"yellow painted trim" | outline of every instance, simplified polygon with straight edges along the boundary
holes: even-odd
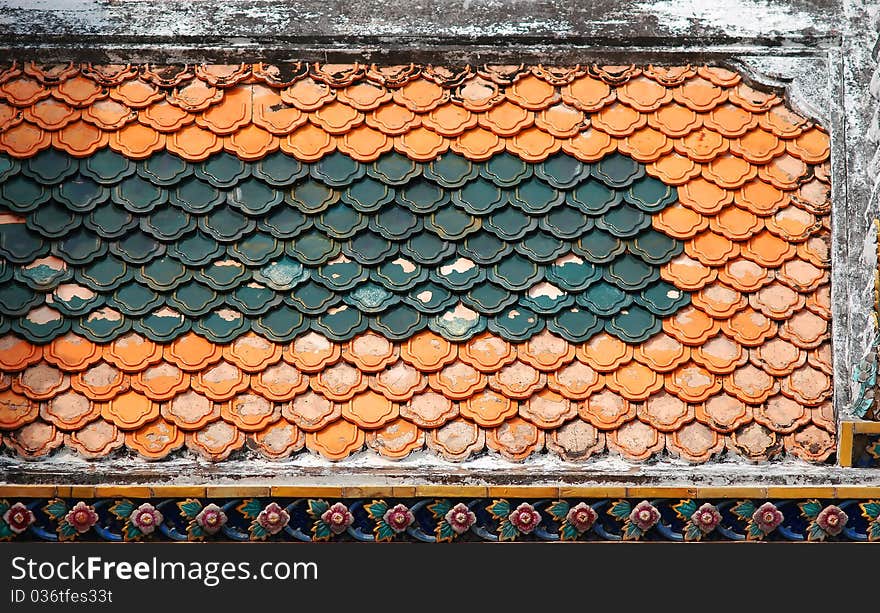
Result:
[[[852,467],[853,463],[853,449],[854,427],[854,422],[848,421],[844,421],[840,423],[838,454],[838,462],[841,467]]]
[[[855,422],[843,422],[853,424],[855,433],[862,434],[880,434],[880,421],[857,421]]]
[[[126,497],[130,498],[165,497],[223,498],[276,497],[372,498],[451,497],[476,498],[582,498],[586,499],[607,498],[695,498],[699,499],[720,498],[782,499],[787,498],[880,498],[880,486],[864,486],[854,485],[805,487],[801,486],[778,486],[758,487],[720,486],[709,487],[687,486],[517,486],[427,485],[405,486],[369,485],[354,487],[296,485],[292,486],[231,485],[209,486],[175,485],[32,485],[0,484],[0,498],[99,498]]]

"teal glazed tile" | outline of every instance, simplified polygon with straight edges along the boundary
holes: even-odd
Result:
[[[426,327],[452,340],[464,340],[487,329],[512,341],[524,340],[545,328],[579,343],[604,330],[631,344],[638,342],[690,301],[690,296],[659,280],[659,268],[684,251],[682,242],[652,229],[651,217],[677,200],[677,189],[645,175],[644,166],[618,153],[589,165],[561,152],[536,165],[504,152],[484,162],[473,162],[451,152],[423,164],[393,152],[364,164],[337,152],[309,165],[279,152],[253,163],[222,152],[194,165],[166,152],[133,162],[108,149],[83,160],[50,149],[22,163],[0,155],[0,211],[19,218],[0,226],[0,262],[8,285],[0,289],[0,317],[18,334],[45,342],[72,329],[95,339],[107,339],[132,329],[162,343],[191,330],[222,343],[251,329],[274,339],[289,339],[311,328],[340,341],[369,329],[400,340]],[[28,314],[45,303],[56,315],[27,320]],[[82,292],[50,292],[71,281],[87,289]],[[34,263],[49,254],[64,265]]]

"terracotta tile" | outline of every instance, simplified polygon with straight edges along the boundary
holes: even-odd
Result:
[[[395,102],[404,106],[415,112],[423,113],[432,110],[447,100],[449,96],[449,91],[434,83],[424,80],[415,80],[408,83],[401,88],[394,91],[393,97]]]
[[[793,434],[787,435],[784,439],[785,448],[787,452],[809,462],[825,462],[836,450],[837,444],[834,436],[825,430],[811,425]]]
[[[486,375],[463,362],[457,361],[445,367],[438,372],[431,373],[428,378],[429,387],[453,400],[462,400],[485,388],[487,381]]]
[[[51,363],[68,372],[84,370],[102,358],[100,348],[86,339],[70,333],[56,339],[44,347],[43,356],[47,362]]]
[[[827,320],[805,309],[794,314],[780,325],[779,332],[780,338],[785,339],[804,349],[815,348],[830,338],[830,332]]]
[[[196,116],[177,106],[172,105],[166,100],[161,100],[141,110],[137,114],[138,121],[160,132],[173,132],[195,121]]]
[[[771,215],[788,204],[790,196],[785,192],[764,181],[753,181],[748,183],[735,193],[735,202],[739,205],[750,210],[759,216]]]
[[[741,344],[750,347],[759,345],[776,335],[778,324],[761,313],[750,308],[738,312],[729,319],[725,320],[721,325],[721,331],[726,335]]]
[[[601,131],[588,128],[572,138],[562,142],[562,150],[582,161],[589,162],[599,160],[616,149],[617,143],[611,136]]]
[[[441,394],[431,391],[426,391],[414,395],[409,401],[402,403],[399,410],[401,417],[423,428],[437,428],[459,415],[459,405],[451,401]]]
[[[545,430],[556,428],[560,426],[565,422],[577,416],[577,405],[558,393],[544,389],[519,404],[519,416]]]
[[[664,391],[659,391],[637,407],[637,416],[641,421],[649,424],[661,432],[672,432],[694,419],[694,408],[678,398]]]
[[[559,101],[560,95],[554,86],[539,78],[529,75],[517,80],[512,86],[506,90],[506,97],[523,108],[534,110],[541,110]]]
[[[664,331],[685,345],[700,345],[713,336],[719,331],[721,324],[702,311],[691,306],[688,306],[680,310],[673,316],[664,320],[663,325]]]
[[[795,206],[782,208],[766,221],[768,231],[788,241],[795,242],[802,242],[820,230],[822,222],[811,213]]]
[[[645,400],[649,395],[663,388],[663,377],[650,368],[636,361],[633,361],[619,368],[613,373],[605,376],[606,387],[630,400]]]
[[[547,387],[567,398],[574,400],[583,400],[602,388],[605,383],[605,377],[589,366],[579,361],[574,361],[550,373],[547,379]]]
[[[308,116],[295,107],[287,104],[279,93],[267,87],[255,85],[252,89],[252,101],[253,107],[252,120],[253,124],[275,135],[286,135],[309,120]]]
[[[194,67],[195,74],[198,78],[207,82],[212,86],[225,88],[233,86],[247,78],[251,72],[250,66],[242,63],[225,65],[215,64],[196,64]]]
[[[728,139],[716,132],[705,127],[694,131],[683,137],[674,141],[675,151],[697,162],[710,162],[727,151],[730,145]]]
[[[0,393],[0,429],[5,430],[12,430],[17,429],[37,419],[39,415],[39,405],[22,395],[7,390]]]
[[[759,113],[768,110],[781,102],[780,98],[772,93],[761,92],[744,83],[741,83],[729,91],[729,98],[731,102],[741,107],[754,113]]]
[[[685,253],[706,265],[716,267],[724,265],[727,261],[738,256],[740,252],[740,245],[730,240],[724,236],[711,231],[704,231],[685,243]]]
[[[434,372],[455,361],[457,354],[457,347],[438,335],[431,332],[425,331],[412,337],[399,347],[400,358],[414,366],[421,372]]]
[[[147,460],[157,460],[162,459],[183,446],[185,441],[185,434],[171,423],[159,419],[136,430],[125,433],[125,445],[136,452],[143,458]]]
[[[240,430],[248,432],[257,432],[262,430],[270,424],[278,421],[281,417],[280,407],[260,395],[249,393],[244,393],[236,396],[227,402],[221,404],[221,418],[232,423]]]
[[[735,189],[741,187],[756,177],[760,169],[764,169],[764,166],[758,167],[739,157],[729,154],[725,154],[715,158],[702,168],[702,176],[706,179],[715,183],[719,186],[728,189]]]
[[[550,333],[545,330],[537,334],[523,344],[517,345],[516,350],[517,358],[542,371],[554,372],[575,358],[575,348],[566,341]]]
[[[681,239],[691,238],[708,227],[709,220],[693,210],[677,203],[652,216],[652,226],[670,236]]]
[[[589,121],[583,112],[574,107],[564,103],[560,103],[543,110],[536,115],[535,122],[536,126],[558,138],[570,138],[589,125]]]
[[[401,459],[422,448],[425,441],[425,434],[417,426],[402,419],[397,419],[378,430],[367,433],[366,438],[367,446],[381,455],[393,459]]]
[[[380,87],[368,82],[363,82],[341,89],[337,90],[337,100],[352,107],[362,111],[372,110],[378,107],[392,98],[392,93],[383,87]]]
[[[220,406],[202,395],[190,390],[182,393],[174,398],[169,402],[161,405],[161,413],[163,417],[183,430],[194,430],[201,429],[207,424],[220,418]]]
[[[810,295],[806,302],[806,306],[809,311],[829,321],[831,316],[830,284],[819,288],[818,287],[817,291]]]
[[[758,116],[760,125],[766,129],[771,131],[781,138],[790,138],[795,137],[803,132],[810,124],[809,120],[797,114],[783,105],[777,105],[772,107],[769,111]]]
[[[778,433],[787,434],[810,422],[811,416],[810,412],[805,406],[782,395],[777,395],[770,398],[764,403],[754,408],[754,418],[756,422]]]
[[[680,430],[666,435],[666,448],[672,456],[681,458],[693,463],[703,463],[709,461],[713,455],[720,453],[725,448],[725,438],[706,426],[698,422],[694,422],[685,426]]]
[[[810,407],[811,418],[812,422],[821,428],[831,432],[835,431],[837,423],[832,401],[826,401],[816,407]]]
[[[750,112],[730,103],[726,103],[715,108],[702,118],[705,126],[720,133],[724,136],[730,138],[742,136],[750,130],[758,125],[758,117]]]
[[[749,295],[749,302],[751,307],[774,319],[787,319],[795,312],[803,308],[805,304],[805,297],[779,282],[775,282]]]
[[[343,358],[364,372],[378,372],[384,369],[390,364],[398,360],[398,351],[393,343],[381,336],[372,332],[367,332],[356,337],[347,343],[343,349]]]
[[[647,116],[634,109],[619,103],[613,103],[601,109],[598,113],[591,116],[591,125],[595,128],[616,137],[622,137],[631,135],[634,131],[647,125]]]
[[[781,266],[777,272],[777,279],[797,291],[802,292],[813,292],[821,285],[828,283],[830,279],[829,272],[802,260],[794,259],[786,262]]]
[[[750,361],[773,376],[780,377],[790,374],[793,370],[805,364],[807,359],[807,352],[800,349],[795,345],[781,338],[773,338],[750,350]]]
[[[792,202],[797,206],[816,215],[826,215],[830,213],[831,199],[830,185],[815,178],[804,182],[797,189],[792,196]]]
[[[168,136],[166,142],[167,150],[191,162],[203,161],[223,148],[223,141],[214,133],[193,124],[182,128]]]
[[[64,430],[77,430],[100,417],[101,407],[98,403],[91,402],[89,398],[72,390],[59,395],[40,406],[40,416],[46,421]]]
[[[665,437],[649,425],[637,420],[633,420],[606,434],[606,438],[609,451],[618,453],[627,459],[640,461],[648,459],[653,455],[663,450],[665,446]]]
[[[733,193],[701,177],[697,177],[678,187],[679,201],[686,207],[704,215],[715,215],[728,207],[733,201]]]
[[[722,392],[709,398],[705,402],[695,405],[695,416],[698,421],[721,433],[730,433],[740,428],[753,420],[752,408],[735,397]]]
[[[817,405],[829,398],[832,392],[831,377],[807,364],[795,370],[787,377],[782,379],[780,389],[782,393],[805,405]]]
[[[696,113],[687,107],[673,102],[658,109],[647,117],[648,125],[660,130],[668,136],[673,138],[682,137],[703,125],[704,115]]]
[[[344,134],[354,127],[360,125],[364,120],[364,114],[353,108],[338,101],[334,101],[324,105],[308,115],[309,120],[316,126],[330,134],[337,135]]]
[[[224,421],[216,421],[195,432],[186,434],[186,446],[192,451],[209,461],[218,462],[226,459],[235,451],[243,446],[245,442],[245,435],[234,426]]]
[[[356,423],[364,429],[373,429],[378,428],[396,419],[399,414],[399,408],[397,404],[393,403],[382,395],[372,391],[367,391],[356,395],[342,405],[342,416],[346,419]]]
[[[84,394],[92,400],[108,400],[129,389],[130,382],[128,376],[106,362],[98,362],[94,366],[71,377],[71,386],[76,390]],[[157,382],[157,388],[162,389],[162,384],[168,381]],[[170,366],[171,371],[177,371],[176,367]],[[178,379],[172,375],[167,379]],[[138,390],[144,392],[145,388]],[[170,398],[172,394],[165,398]]]
[[[741,241],[749,238],[763,229],[764,225],[764,220],[756,216],[751,212],[735,206],[729,206],[710,219],[710,228],[715,232],[723,235],[730,240]]]
[[[646,77],[642,76],[632,79],[617,89],[617,96],[619,101],[644,113],[653,111],[672,100],[672,92],[662,85]]]
[[[124,82],[115,87],[111,88],[109,92],[109,97],[131,108],[144,108],[155,102],[161,100],[165,94],[156,86],[150,83],[136,79],[132,79]]]
[[[402,402],[410,400],[414,394],[422,391],[427,387],[428,381],[426,377],[410,365],[402,361],[398,361],[390,367],[374,376],[369,378],[369,387],[393,401]]]
[[[305,124],[297,129],[280,142],[280,150],[290,154],[303,161],[315,161],[334,151],[336,147],[335,138],[321,128],[310,124]]]
[[[739,292],[720,283],[714,283],[703,288],[698,292],[692,295],[692,302],[693,306],[715,319],[727,319],[748,306],[748,299]]]
[[[210,107],[211,105],[219,102],[223,99],[224,91],[214,87],[201,80],[195,79],[187,83],[174,88],[171,92],[167,94],[167,98],[170,103],[190,113],[195,113],[203,111]]]
[[[285,348],[282,355],[284,360],[303,372],[312,373],[319,372],[340,359],[342,351],[341,346],[314,332],[309,332],[296,338],[291,345]]]
[[[465,343],[459,346],[459,359],[482,372],[488,373],[495,372],[505,365],[517,359],[517,349],[502,338],[490,333],[484,333],[474,337]]]
[[[544,445],[544,433],[534,425],[516,416],[495,428],[486,431],[486,443],[489,448],[499,453],[505,458],[512,461],[520,461],[541,450]]]
[[[284,101],[303,111],[314,111],[330,101],[335,99],[335,90],[330,87],[326,84],[313,80],[310,76],[298,81],[289,87],[281,91],[281,96]]]
[[[135,333],[131,333],[116,339],[110,344],[104,347],[101,358],[126,372],[138,372],[151,364],[155,364],[163,359],[162,347]]]
[[[232,343],[223,347],[223,355],[225,359],[233,363],[245,372],[254,373],[260,373],[269,366],[278,362],[281,358],[282,347],[253,333],[249,333],[235,339]]]
[[[61,446],[64,440],[64,434],[52,425],[41,421],[36,421],[11,432],[5,433],[4,442],[7,447],[14,450],[19,456],[30,459],[46,456],[53,450]]]
[[[130,123],[118,131],[111,133],[109,141],[109,147],[129,158],[137,160],[144,159],[166,147],[166,136],[147,126],[135,123]]]
[[[278,460],[283,459],[304,448],[305,444],[305,434],[294,425],[284,420],[280,420],[255,433],[248,438],[248,446],[254,449],[264,457],[271,460]]]
[[[309,388],[309,380],[300,371],[286,363],[281,362],[267,367],[259,372],[252,375],[250,379],[250,386],[252,390],[270,400],[278,402],[291,400],[295,395],[304,391]]]
[[[426,443],[428,447],[449,461],[463,461],[483,450],[486,443],[486,436],[484,431],[475,424],[463,419],[455,419],[441,427],[428,432]]]
[[[578,359],[600,372],[607,372],[614,371],[633,358],[633,348],[615,337],[602,333],[591,338],[587,343],[577,346],[577,353]]]
[[[508,151],[518,156],[528,162],[537,162],[542,161],[560,150],[562,145],[562,141],[557,139],[551,135],[536,128],[530,128],[520,132],[505,143]]]
[[[65,103],[52,98],[47,98],[16,112],[20,114],[21,118],[46,130],[58,130],[77,120],[82,116],[82,112],[69,106]],[[19,123],[17,122],[9,125],[6,130]]]
[[[700,175],[702,171],[702,166],[696,163],[688,157],[672,152],[649,164],[646,167],[648,174],[658,178],[666,184],[678,186],[683,184]]]
[[[644,127],[637,130],[622,140],[618,147],[619,151],[641,162],[653,162],[672,151],[673,143],[662,133],[650,127]]]
[[[567,103],[581,110],[589,112],[597,111],[616,98],[616,93],[609,85],[598,79],[589,76],[585,76],[575,80],[561,89],[562,99]]]
[[[339,420],[318,431],[306,433],[306,445],[310,450],[318,453],[330,460],[340,460],[362,449],[365,439],[364,433],[354,425],[344,420]]]
[[[103,130],[117,130],[137,118],[137,112],[129,108],[118,102],[111,100],[100,100],[84,109],[81,116],[83,120],[94,125]]]
[[[718,273],[718,279],[722,282],[740,291],[745,292],[755,291],[767,284],[773,281],[774,276],[768,269],[761,266],[754,262],[743,259],[729,261]]]
[[[601,453],[605,450],[605,434],[587,422],[581,419],[575,419],[546,434],[546,446],[548,450],[556,454],[566,461],[573,462],[585,461],[593,455]]]
[[[697,74],[697,71],[689,65],[683,66],[660,66],[651,65],[643,69],[643,73],[647,76],[657,81],[667,87],[677,86],[680,85],[690,78]]]
[[[814,367],[829,375],[833,374],[833,362],[832,351],[830,342],[824,342],[817,348],[808,352],[808,363]]]
[[[229,400],[238,393],[247,389],[249,385],[249,376],[243,372],[235,365],[222,360],[215,364],[207,367],[193,376],[191,382],[192,388],[199,393],[203,394],[212,400],[217,401]]]
[[[44,362],[41,362],[29,367],[16,376],[11,383],[11,389],[18,394],[22,394],[33,400],[45,400],[70,387],[70,379],[61,371]]]
[[[728,96],[728,90],[718,86],[707,80],[700,77],[696,77],[688,80],[683,84],[673,90],[673,97],[678,102],[697,112],[704,112],[709,111],[727,100]]]
[[[21,107],[27,107],[49,96],[51,90],[42,85],[38,80],[27,77],[20,77],[0,84],[0,96],[6,99],[10,104]]]
[[[235,155],[239,158],[246,161],[258,161],[280,148],[281,140],[267,131],[255,125],[251,124],[240,129],[222,140],[222,146],[224,150]]]
[[[125,430],[135,429],[157,418],[160,413],[159,404],[136,392],[128,391],[117,396],[101,407],[101,416],[108,421]]]
[[[103,420],[99,420],[90,423],[79,430],[65,435],[65,446],[73,449],[81,456],[88,459],[98,459],[110,454],[114,450],[123,446],[125,438],[123,433],[119,430],[113,424]]]
[[[365,126],[360,126],[348,132],[337,141],[339,151],[359,161],[366,162],[374,161],[393,148],[393,141],[383,133]]]
[[[785,154],[775,158],[769,163],[759,167],[758,175],[762,180],[770,183],[779,189],[788,190],[796,188],[802,179],[805,178],[808,172],[808,167],[803,161],[788,154]]]
[[[735,396],[744,402],[752,404],[758,404],[764,402],[772,395],[777,393],[779,389],[779,383],[775,378],[750,363],[737,369],[730,375],[723,377],[723,387],[726,392]]]
[[[451,95],[450,99],[457,104],[463,105],[468,110],[474,112],[482,112],[503,101],[506,97],[497,84],[480,77],[471,77],[465,79],[455,90]]]
[[[10,105],[4,103],[0,103],[0,131],[4,131],[13,127],[23,122],[22,111]],[[60,106],[68,110],[70,114],[74,114],[77,112],[62,104]],[[24,110],[28,110],[33,107],[30,107]],[[76,119],[73,116],[71,120]]]
[[[308,432],[319,431],[342,416],[342,406],[329,400],[322,396],[310,391],[297,396],[282,408],[283,417],[293,422],[300,428]]]
[[[354,395],[366,389],[368,382],[359,369],[344,362],[340,362],[321,371],[310,380],[310,385],[313,390],[334,401],[339,402],[351,399]]]
[[[782,154],[786,149],[786,143],[771,132],[758,127],[750,131],[741,137],[731,140],[730,149],[733,154],[742,157],[753,164],[763,164]]]
[[[91,155],[108,144],[109,138],[107,133],[92,125],[80,120],[73,122],[56,132],[52,133],[51,139],[53,147],[63,150],[75,157],[85,157]]]
[[[687,364],[666,375],[664,383],[665,390],[687,402],[694,403],[701,402],[722,389],[721,377],[695,364]]]
[[[30,157],[51,145],[52,139],[51,134],[37,127],[27,123],[19,124],[0,133],[0,150],[16,158]]]
[[[533,125],[535,117],[533,113],[509,101],[506,101],[477,116],[479,125],[491,131],[500,136],[513,136],[529,126]]]
[[[591,396],[577,407],[580,417],[602,430],[612,430],[619,427],[636,416],[637,406],[619,395],[606,389]]]
[[[442,136],[423,127],[413,129],[402,135],[394,138],[394,149],[416,161],[424,162],[432,160],[447,150],[451,144],[461,143],[463,136],[454,141],[450,141]]]
[[[478,121],[478,115],[472,113],[467,109],[452,103],[447,103],[437,107],[428,114],[420,117],[421,125],[446,137],[455,137],[476,126]],[[403,133],[419,125],[419,117],[403,107],[398,107],[401,111],[394,110],[394,114],[391,119],[386,119],[385,115],[393,110],[384,110],[390,105],[386,106],[374,113],[374,120],[381,125],[391,127],[400,126],[396,132],[390,131],[386,133]],[[414,122],[411,126],[400,123],[403,119],[403,111],[409,112],[412,118],[405,123]],[[367,124],[371,123],[371,116],[367,116]]]
[[[738,343],[721,334],[719,334],[708,340],[702,345],[692,349],[693,361],[716,374],[725,374],[730,373],[736,368],[744,364],[748,359],[748,355]]]
[[[688,361],[690,357],[690,349],[671,336],[663,333],[659,333],[637,346],[634,350],[633,356],[635,360],[658,372],[667,372]]]
[[[782,449],[782,440],[775,433],[756,423],[751,423],[734,432],[728,442],[728,449],[754,462],[766,461],[779,454]]]

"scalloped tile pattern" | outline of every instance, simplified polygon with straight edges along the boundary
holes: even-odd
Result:
[[[336,461],[364,449],[395,460],[425,447],[449,460],[462,461],[487,451],[515,461],[544,451],[579,462],[606,452],[641,461],[663,454],[700,464],[729,452],[759,463],[789,454],[814,463],[827,460],[835,448],[835,428],[831,406],[828,138],[821,127],[785,108],[782,97],[748,87],[735,72],[713,67],[383,67],[359,65],[111,66],[48,67],[15,63],[0,70],[0,424],[4,446],[22,457],[41,458],[64,446],[91,460],[129,448],[148,461],[188,452],[216,462],[246,452],[277,460],[306,450]]]

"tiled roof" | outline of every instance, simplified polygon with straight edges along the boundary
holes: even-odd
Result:
[[[835,423],[831,403],[828,137],[820,127],[786,108],[780,97],[751,88],[735,72],[711,67],[496,67],[466,68],[300,65],[282,70],[269,66],[39,66],[24,63],[0,71],[0,427],[5,445],[23,457],[42,457],[63,444],[92,459],[126,447],[151,460],[182,449],[219,461],[246,446],[273,460],[306,449],[337,460],[365,448],[394,459],[425,447],[450,460],[464,460],[487,449],[516,460],[544,451],[580,461],[606,451],[639,461],[664,453],[702,463],[725,450],[759,462],[785,453],[822,462],[835,450]]]

